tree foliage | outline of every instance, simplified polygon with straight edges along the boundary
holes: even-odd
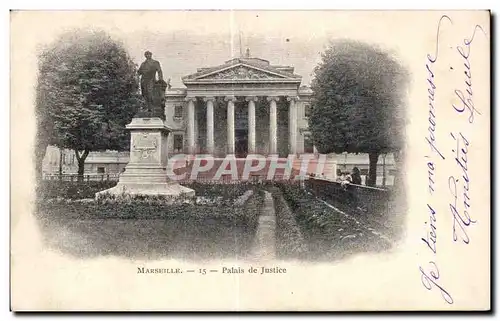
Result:
[[[368,153],[370,157],[370,167],[368,185],[375,185],[376,175],[376,163],[380,154],[391,152],[398,152],[402,149],[404,142],[404,116],[406,91],[408,80],[408,74],[401,64],[389,53],[373,45],[351,40],[339,40],[331,43],[330,47],[323,53],[321,62],[314,70],[312,108],[309,125],[315,145],[320,153]]]
[[[76,30],[62,35],[55,43],[43,50],[39,56],[39,72],[37,88],[36,110],[38,130],[37,135],[38,149],[44,152],[48,143],[63,148],[69,148],[75,151],[79,165],[79,174],[83,174],[83,164],[89,152],[109,149],[124,150],[128,148],[129,136],[124,127],[129,123],[141,103],[138,91],[138,81],[136,73],[136,66],[129,56],[121,43],[115,41],[103,32],[95,32]]]

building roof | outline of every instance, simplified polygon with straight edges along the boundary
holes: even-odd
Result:
[[[309,96],[313,94],[313,92],[311,88],[307,86],[301,86],[298,91],[299,93],[299,95],[304,96]]]
[[[219,80],[230,80],[245,81],[262,82],[275,80],[301,82],[302,76],[294,74],[294,68],[290,66],[271,65],[269,61],[260,58],[252,57],[241,57],[230,59],[221,65],[210,67],[198,68],[196,73],[188,75],[182,78],[185,85],[191,82],[202,82],[207,81],[211,82]]]

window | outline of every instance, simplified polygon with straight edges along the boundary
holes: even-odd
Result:
[[[305,134],[304,137],[304,153],[314,153],[314,147],[312,139],[313,138],[309,135],[311,134]]]
[[[181,105],[175,105],[174,108],[174,119],[182,119],[183,115],[183,106]]]
[[[311,105],[309,104],[305,104],[304,109],[304,113],[305,117],[308,117],[306,118],[310,117],[311,111]]]
[[[105,172],[105,167],[97,167],[97,173],[100,174],[104,174]]]
[[[174,140],[173,138],[174,147],[173,145],[174,152],[182,152],[183,148],[183,135],[181,134],[174,134]]]

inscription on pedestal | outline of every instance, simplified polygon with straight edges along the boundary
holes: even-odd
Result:
[[[148,133],[139,133],[135,138],[132,144],[132,152],[137,155],[137,160],[148,161],[159,161],[157,156],[158,152],[158,138]]]

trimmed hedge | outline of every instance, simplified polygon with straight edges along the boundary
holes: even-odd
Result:
[[[74,182],[51,180],[47,180],[39,183],[36,189],[38,199],[44,200],[45,199],[61,198],[70,199],[77,199],[94,198],[97,192],[111,188],[115,186],[118,183],[114,181],[98,181],[78,182]]]
[[[297,186],[292,186],[285,184],[281,184],[279,188],[283,192],[283,196],[292,211],[294,215],[306,242],[308,249],[308,257],[314,259],[320,258],[335,259],[356,252],[364,251],[381,250],[389,248],[390,244],[356,223],[355,219],[350,219],[341,214],[319,200],[311,193]]]
[[[312,238],[321,239],[331,239],[335,237],[335,231],[331,227],[342,224],[342,219],[337,215],[332,215],[332,209],[316,199],[312,194],[298,187],[282,184],[280,187],[284,198],[289,205],[294,214],[297,221],[302,227],[304,230],[306,235],[308,235]]]
[[[153,204],[145,202],[123,203],[114,203],[100,204],[96,202],[70,202],[66,203],[62,202],[40,204],[38,208],[39,217],[50,219],[81,219],[85,220],[102,219],[166,219],[176,218],[194,220],[215,219],[238,225],[241,224],[247,224],[252,225],[251,223],[256,215],[249,208],[247,211],[230,209],[223,207],[212,207],[189,204],[171,205],[164,205],[159,203]]]
[[[286,202],[280,190],[276,187],[270,189],[273,197],[276,215],[276,250],[279,257],[301,258],[307,251],[307,247],[299,227],[292,212]]]
[[[117,181],[93,181],[75,182],[52,180],[47,180],[41,182],[37,187],[37,198],[43,200],[60,198],[76,200],[78,199],[95,198],[96,193],[116,186]],[[244,194],[247,190],[256,188],[255,184],[248,183],[244,182],[236,184],[219,184],[191,182],[181,184],[181,185],[194,189],[197,196],[204,196],[210,198],[217,197],[223,200],[233,200]]]
[[[244,194],[248,190],[253,190],[257,189],[257,185],[247,182],[240,182],[233,184],[224,184],[196,182],[191,182],[187,183],[180,183],[184,186],[195,190],[196,196],[215,197],[220,197],[225,200],[230,199],[234,199]]]
[[[40,216],[45,216],[80,219],[101,219],[106,218],[129,219],[153,218],[188,217],[193,219],[210,217],[233,220],[237,223],[242,222],[256,225],[259,213],[259,207],[262,202],[262,197],[257,193],[253,193],[245,203],[240,206],[217,206],[202,204],[197,204],[186,199],[186,203],[176,203],[172,204],[160,197],[151,196],[145,197],[142,196],[112,199],[106,198],[99,200],[83,200],[57,199],[45,200],[38,202],[38,212]]]

